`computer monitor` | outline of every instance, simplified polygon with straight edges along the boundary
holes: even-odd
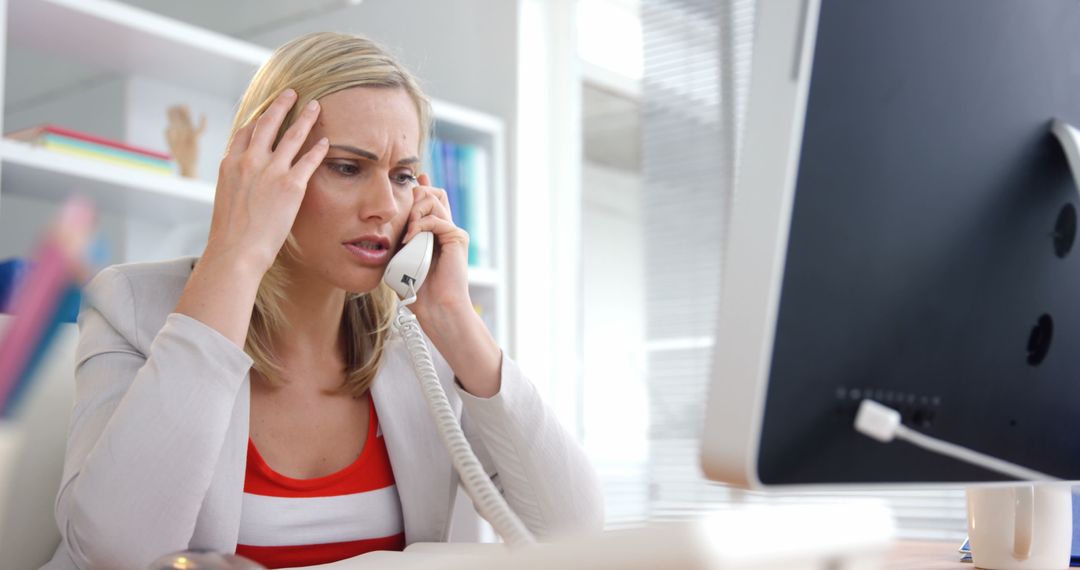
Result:
[[[725,251],[715,352],[701,460],[708,478],[748,487],[856,483],[974,482],[1004,479],[1001,475],[898,442],[882,444],[856,432],[852,425],[858,402],[867,397],[900,410],[905,424],[927,434],[1059,477],[1080,480],[1080,246],[1075,248],[1077,189],[1061,146],[1049,130],[1054,117],[1080,126],[1080,3],[1075,0],[808,0],[757,2],[754,54],[741,166]]]

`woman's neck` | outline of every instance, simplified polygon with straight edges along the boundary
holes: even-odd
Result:
[[[280,359],[288,361],[310,362],[342,357],[343,353],[341,330],[342,317],[346,294],[344,290],[333,287],[320,280],[306,277],[299,271],[290,271],[280,307],[287,321],[287,327],[275,335],[274,347]]]

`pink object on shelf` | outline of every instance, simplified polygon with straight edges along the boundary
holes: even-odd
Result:
[[[80,266],[82,253],[86,248],[96,217],[93,205],[85,199],[73,197],[65,203],[53,226],[38,245],[33,257],[33,266],[25,281],[16,292],[12,304],[13,320],[0,337],[0,409],[3,409],[27,363],[30,359],[55,313],[58,303],[70,285]]]

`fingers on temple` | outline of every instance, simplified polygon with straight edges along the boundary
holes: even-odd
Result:
[[[318,116],[320,109],[317,100],[312,100],[306,105],[297,118],[284,135],[275,150],[275,160],[280,161],[285,168],[289,167],[306,140]]]
[[[285,89],[255,121],[255,127],[248,146],[259,149],[263,149],[269,152],[284,119],[296,100],[296,93],[291,89]]]
[[[327,153],[329,146],[328,138],[324,137],[318,141],[292,166],[291,175],[298,184],[302,184],[305,188],[317,167],[321,164]]]

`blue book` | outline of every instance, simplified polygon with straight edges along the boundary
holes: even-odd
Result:
[[[429,145],[429,153],[428,162],[430,166],[429,176],[432,185],[436,187],[443,187],[445,177],[444,175],[442,163],[443,152],[441,139],[433,137]]]
[[[460,192],[458,180],[457,149],[457,145],[449,141],[442,141],[444,177],[444,183],[443,188],[447,194],[450,207],[452,220],[456,223],[461,219],[460,208]]]
[[[475,159],[476,147],[472,145],[460,145],[458,155],[460,192],[462,197],[462,227],[470,234],[468,260],[470,266],[479,266],[480,262],[478,254],[480,237],[478,230],[478,225],[481,221],[477,216],[477,205],[482,202],[483,197],[477,195],[480,188],[477,182],[476,163]]]
[[[31,266],[30,260],[21,258],[14,258],[0,262],[0,313],[11,313],[14,294],[20,284],[28,277]],[[62,303],[56,316],[59,322],[76,323],[79,309],[79,294],[76,290],[74,304],[68,303]]]
[[[457,144],[455,154],[455,161],[457,173],[457,180],[458,212],[455,221],[457,225],[465,230],[471,236],[473,232],[473,222],[470,212],[473,191],[470,182],[469,165],[467,161],[467,154],[472,145],[462,144]],[[475,264],[472,244],[470,239],[468,262],[470,266]]]
[[[0,417],[10,417],[17,408],[33,378],[48,351],[62,323],[67,322],[75,322],[82,300],[81,292],[79,287],[72,285],[64,294],[58,303],[53,316],[43,333],[32,355],[18,379],[0,413]]]
[[[29,261],[21,258],[13,258],[0,262],[0,313],[10,313],[12,300],[17,285],[25,279],[29,271]]]

